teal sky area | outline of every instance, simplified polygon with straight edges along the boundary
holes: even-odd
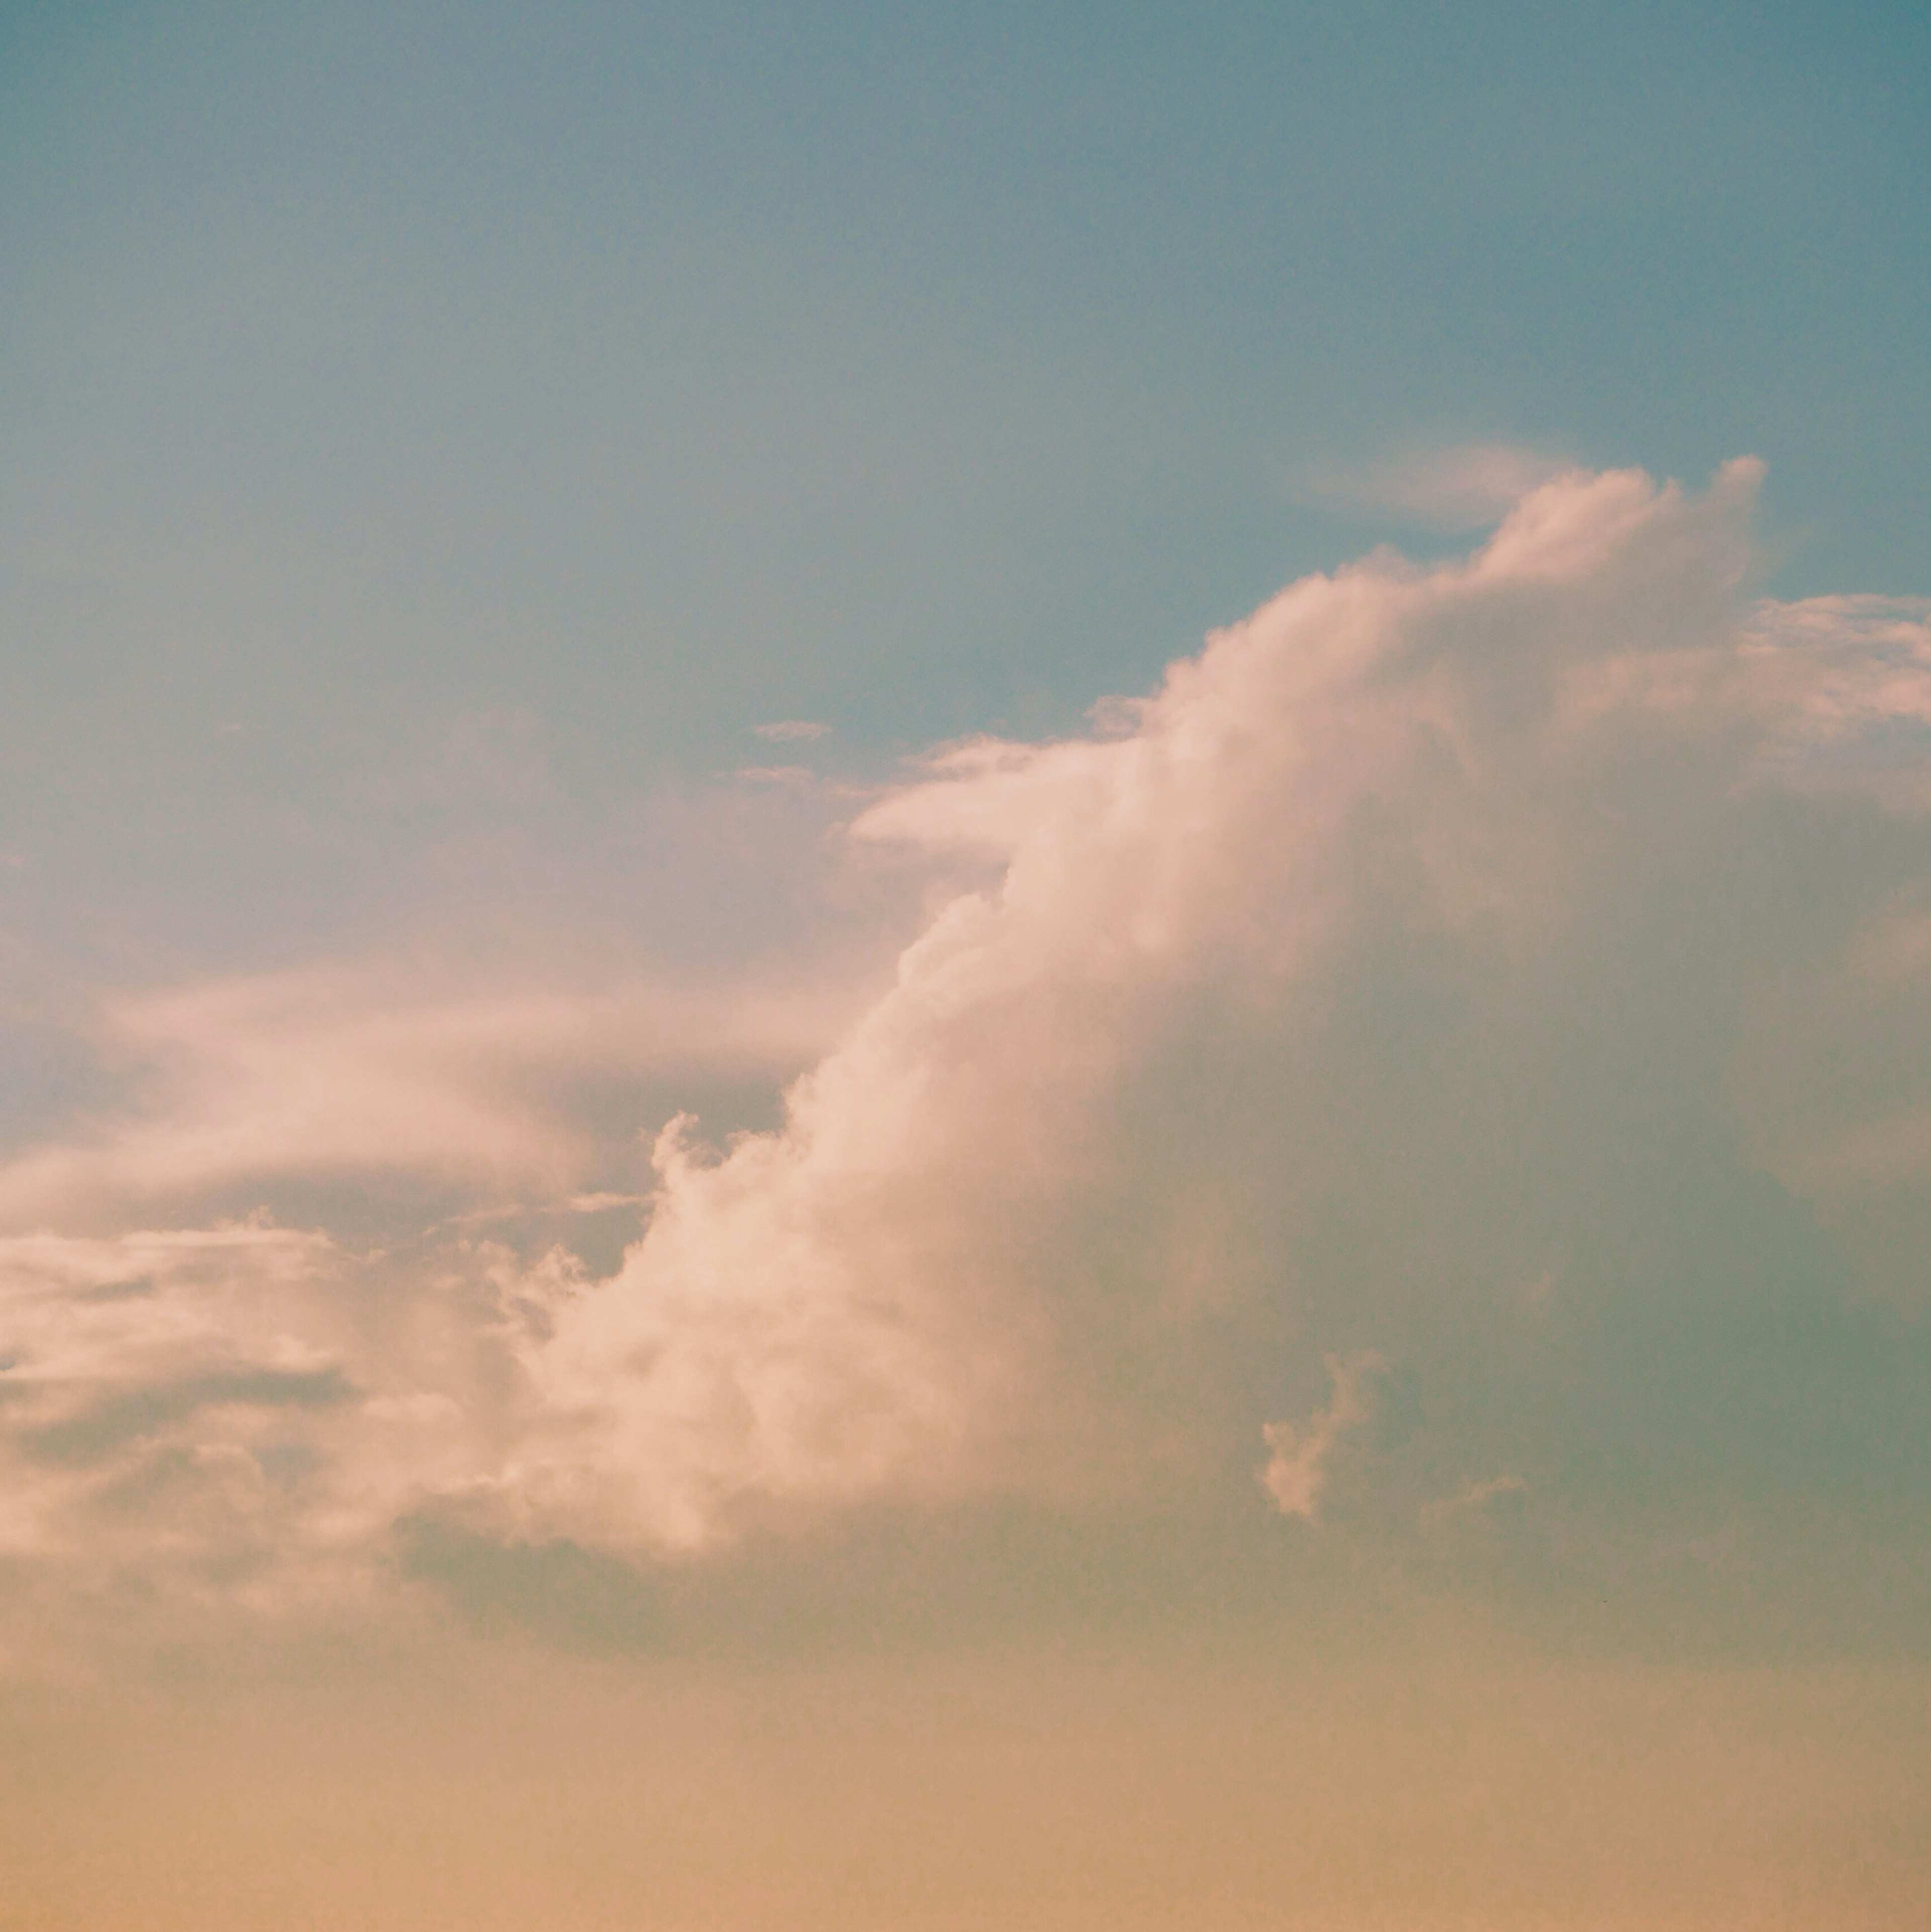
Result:
[[[1916,8],[1414,7],[10,7],[0,80],[0,369],[9,425],[1,467],[9,917],[54,960],[108,974],[151,944],[185,962],[246,957],[391,918],[424,892],[422,854],[468,819],[412,782],[452,733],[546,768],[547,798],[468,802],[556,855],[602,838],[620,802],[747,761],[749,726],[797,716],[835,727],[823,757],[859,766],[963,733],[1061,731],[1294,577],[1391,539],[1425,553],[1462,534],[1348,482],[1437,447],[1489,443],[1699,481],[1732,454],[1764,456],[1778,591],[1921,590],[1930,489],[1931,28]]]

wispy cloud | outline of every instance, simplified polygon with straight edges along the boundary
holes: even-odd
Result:
[[[1501,1498],[1525,1493],[1530,1486],[1525,1478],[1516,1473],[1505,1472],[1489,1478],[1468,1480],[1456,1492],[1426,1505],[1422,1513],[1424,1521],[1438,1524],[1485,1514]]]
[[[228,1187],[286,1179],[409,1173],[499,1187],[528,1184],[556,1196],[597,1175],[609,1154],[581,1105],[586,1090],[653,1081],[693,1085],[722,1077],[778,1082],[822,1052],[852,1008],[853,990],[838,983],[697,985],[586,968],[559,956],[497,980],[447,957],[400,956],[211,980],[106,1002],[94,1017],[94,1050],[142,1096],[139,1106],[102,1119],[87,1135],[29,1151],[0,1169],[0,1228],[79,1220]]]
[[[1290,494],[1302,502],[1389,515],[1405,524],[1451,534],[1477,530],[1498,522],[1517,502],[1546,482],[1575,468],[1572,464],[1549,453],[1510,444],[1470,442],[1440,447],[1413,448],[1384,460],[1351,465],[1311,464],[1291,472]]]
[[[812,788],[821,784],[817,775],[808,767],[795,765],[739,767],[730,775],[736,779],[748,783],[790,788]]]
[[[819,722],[793,719],[771,722],[752,727],[754,734],[769,742],[784,743],[815,740],[830,734],[832,727]]]

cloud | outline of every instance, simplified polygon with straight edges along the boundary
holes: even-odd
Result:
[[[812,788],[820,782],[817,775],[808,767],[793,765],[778,766],[750,766],[738,768],[730,775],[741,782],[787,788]]]
[[[232,1490],[239,1466],[222,1456],[201,1425],[209,1412],[262,1413],[335,1404],[349,1394],[334,1352],[288,1333],[280,1319],[338,1259],[327,1237],[254,1224],[187,1233],[151,1232],[110,1242],[43,1235],[0,1240],[0,1310],[4,1310],[4,1404],[0,1406],[0,1461],[6,1469],[0,1551],[13,1556],[61,1554],[82,1572],[95,1573],[137,1553],[151,1558],[178,1539],[181,1525],[163,1510],[147,1520],[127,1511],[154,1450],[166,1452],[184,1487]],[[265,1511],[262,1493],[248,1496],[220,1534],[193,1536],[193,1560],[207,1561],[213,1543],[229,1546],[250,1524],[271,1544],[301,1539],[292,1513]],[[103,1538],[98,1517],[127,1514],[121,1533]]]
[[[1437,1500],[1424,1507],[1423,1520],[1439,1524],[1454,1519],[1484,1514],[1501,1497],[1525,1494],[1531,1486],[1524,1478],[1514,1473],[1505,1472],[1486,1479],[1468,1480],[1455,1494]]]
[[[752,727],[755,736],[768,742],[781,743],[811,741],[829,735],[832,728],[820,722],[796,719],[777,721]]]
[[[402,956],[219,979],[104,1001],[91,1022],[95,1054],[142,1097],[139,1108],[106,1117],[85,1135],[28,1152],[0,1170],[0,1228],[74,1224],[145,1212],[153,1202],[293,1179],[314,1182],[385,1173],[493,1188],[531,1186],[556,1196],[608,1169],[610,1140],[585,1119],[586,1095],[618,1087],[634,1098],[646,1082],[691,1088],[719,1078],[777,1082],[811,1060],[835,1036],[854,994],[838,984],[699,986],[643,976],[620,961],[598,969],[553,956],[547,975],[527,966],[495,979],[442,957]]]
[[[1368,1414],[1368,1378],[1387,1366],[1379,1356],[1368,1352],[1351,1357],[1329,1356],[1324,1363],[1332,1384],[1331,1400],[1303,1424],[1278,1422],[1264,1424],[1261,1433],[1271,1455],[1260,1473],[1261,1482],[1279,1513],[1312,1522],[1318,1519],[1319,1500],[1328,1480],[1328,1464],[1338,1438],[1365,1420]]]
[[[1387,460],[1350,467],[1315,465],[1297,471],[1291,480],[1291,491],[1297,502],[1393,515],[1405,523],[1453,534],[1495,524],[1522,500],[1559,476],[1576,472],[1574,465],[1541,452],[1502,443],[1465,443],[1436,448],[1411,450]]]
[[[1659,1466],[1656,1493],[1882,1467],[1904,1484],[1905,1438],[1842,1419],[1887,1410],[1916,1358],[1859,1313],[1846,1268],[1901,1293],[1911,1208],[1864,1246],[1869,1185],[1909,1185],[1931,992],[1923,966],[1931,648],[1918,605],[1753,602],[1749,521],[1758,466],[1741,463],[1699,497],[1631,472],[1561,476],[1529,494],[1473,557],[1423,570],[1384,558],[1294,584],[1082,739],[949,746],[857,813],[849,842],[926,880],[922,928],[877,974],[841,984],[497,989],[335,968],[192,986],[117,1004],[101,1037],[140,1074],[140,1107],[0,1169],[0,1210],[54,1245],[17,1250],[0,1305],[2,1432],[31,1478],[20,1536],[54,1536],[64,1498],[107,1523],[112,1484],[179,1479],[179,1550],[246,1531],[245,1547],[365,1576],[383,1526],[409,1517],[426,1546],[586,1549],[680,1559],[859,1508],[934,1510],[1006,1497],[1062,1511],[1186,1510],[1252,1486],[1257,1438],[1276,1508],[1311,1520],[1369,1373],[1385,1362],[1390,1434],[1374,1479],[1407,1524],[1466,1468],[1510,1464],[1552,1508],[1578,1468]],[[321,1172],[376,1192],[394,1176],[464,1173],[480,1209],[537,1200],[551,1218],[445,1220],[432,1233],[184,1234],[193,1266],[86,1220]],[[586,1084],[598,1071],[674,1085],[725,1062],[785,1088],[775,1123],[711,1144],[685,1116],[656,1138],[642,1232],[603,1264],[551,1244],[573,1198],[634,1211]],[[1281,1378],[1328,1360],[1333,1400],[1298,1426],[1271,1419]],[[34,1460],[49,1427],[100,1447],[98,1469]],[[1538,1313],[1518,1285],[1554,1276],[1563,1288]],[[1801,1466],[1772,1419],[1807,1417]]]
[[[1657,922],[1691,920],[1693,970],[1733,976],[1789,935],[1714,930],[1686,881],[1729,864],[1785,807],[1765,800],[1823,742],[1922,707],[1931,666],[1839,628],[1826,644],[1773,638],[1739,602],[1756,465],[1735,464],[1700,502],[1631,472],[1558,480],[1528,499],[1474,560],[1423,574],[1373,566],[1300,584],[1172,671],[1124,734],[1040,746],[983,742],[938,754],[918,781],[860,816],[855,836],[992,868],[993,884],[951,898],[900,962],[897,984],[787,1095],[786,1124],[712,1157],[675,1132],[658,1149],[659,1204],[621,1273],[559,1310],[555,1336],[529,1358],[559,1435],[532,1448],[517,1479],[532,1506],[593,1533],[691,1547],[763,1508],[1012,1483],[1099,1489],[1201,1422],[1141,1412],[1204,1310],[1252,1309],[1270,1267],[1311,1304],[1327,1291],[1277,1203],[1297,1196],[1452,1187],[1471,1131],[1348,1035],[1350,989],[1381,975],[1390,997],[1465,1009],[1457,1053],[1572,1060],[1593,1038],[1567,1010]],[[1470,1072],[1499,1159],[1540,1132],[1585,1162],[1588,1132],[1553,1088],[1497,1094]],[[1651,1102],[1684,1115],[1709,1104],[1702,1039],[1680,1069],[1657,1061]],[[1669,1028],[1702,1019],[1693,988],[1628,1024],[1628,1048],[1667,1056]],[[1548,1230],[1518,1210],[1486,1238],[1548,1252]],[[1123,1407],[1089,1365],[1097,1346],[1135,1395]],[[1398,1227],[1413,1213],[1369,1198],[1354,1210]],[[1259,1108],[1240,1083],[1264,1068],[1278,1083]],[[1202,1095],[1207,1064],[1230,1090]]]
[[[540,1298],[581,1270],[561,1251],[531,1261],[499,1243],[461,1234],[378,1246],[354,1245],[256,1217],[205,1228],[138,1229],[104,1238],[40,1234],[0,1238],[0,1561],[20,1586],[0,1609],[0,1666],[10,1621],[33,1615],[37,1597],[137,1624],[179,1611],[193,1623],[225,1606],[277,1618],[328,1618],[364,1606],[385,1569],[395,1526],[426,1497],[453,1498],[493,1480],[520,1426],[514,1392],[514,1343]]]

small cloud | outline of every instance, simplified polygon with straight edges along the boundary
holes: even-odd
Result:
[[[795,765],[763,766],[748,766],[738,768],[732,775],[739,778],[758,782],[784,784],[810,782],[815,776],[808,768]]]
[[[1431,449],[1411,449],[1387,460],[1358,466],[1310,465],[1290,477],[1290,494],[1297,502],[1319,506],[1393,514],[1425,527],[1450,533],[1474,531],[1498,522],[1524,496],[1574,467],[1568,460],[1531,449],[1501,443],[1466,443]]]
[[[520,1202],[479,1208],[444,1217],[424,1230],[426,1235],[433,1235],[445,1228],[471,1226],[512,1220],[531,1211]]]
[[[1425,1507],[1422,1512],[1423,1520],[1433,1523],[1486,1513],[1492,1504],[1501,1497],[1525,1492],[1530,1486],[1524,1478],[1510,1472],[1484,1480],[1468,1481],[1456,1495],[1437,1500]]]
[[[1303,1425],[1281,1421],[1264,1425],[1262,1435],[1272,1454],[1259,1478],[1280,1512],[1312,1522],[1317,1519],[1320,1496],[1326,1484],[1330,1454],[1342,1432],[1364,1420],[1369,1412],[1366,1378],[1386,1369],[1383,1358],[1372,1352],[1347,1357],[1329,1356],[1325,1363],[1333,1387],[1331,1401]]]
[[[813,740],[830,735],[832,728],[823,723],[804,720],[782,720],[760,724],[752,728],[754,735],[767,742],[782,743]]]

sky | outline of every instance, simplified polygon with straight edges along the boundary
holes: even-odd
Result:
[[[997,7],[220,4],[0,6],[0,1927],[67,1932],[301,1927],[1389,1932],[1801,1932],[1915,1923],[1931,1870],[1931,20],[1906,7]]]

